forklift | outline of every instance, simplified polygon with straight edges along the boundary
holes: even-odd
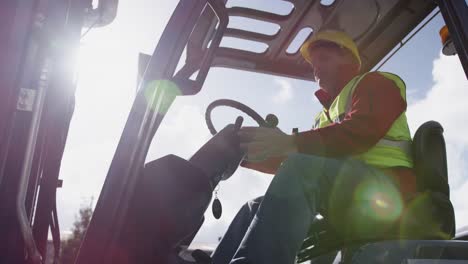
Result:
[[[206,122],[213,136],[188,161],[173,154],[145,163],[151,141],[164,140],[154,137],[172,103],[179,97],[200,93],[211,67],[221,67],[309,81],[313,81],[310,67],[298,52],[289,52],[288,47],[303,28],[312,28],[314,33],[327,28],[342,30],[353,37],[357,44],[362,58],[362,72],[369,71],[393,55],[394,49],[411,33],[418,30],[435,9],[439,9],[447,25],[442,34],[444,55],[457,55],[468,79],[468,3],[462,0],[341,0],[330,1],[310,0],[284,0],[295,7],[287,14],[278,14],[241,6],[226,7],[227,0],[180,0],[152,54],[139,56],[139,79],[137,93],[75,263],[80,264],[182,263],[181,256],[202,226],[215,189],[221,181],[229,181],[245,155],[240,149],[236,132],[242,127],[243,119],[238,118],[217,132],[211,120],[211,111],[220,105],[239,109],[251,117],[261,126],[275,127],[279,121],[272,114],[264,118],[247,105],[231,100],[216,100],[206,110]],[[76,83],[74,51],[78,48],[83,31],[111,24],[117,14],[118,0],[89,0],[3,0],[0,4],[0,85],[0,163],[0,232],[4,238],[0,241],[0,263],[57,263],[60,249],[60,232],[56,202],[56,190],[60,187],[59,172],[70,123],[74,111]],[[412,219],[397,224],[399,229],[412,232],[368,233],[345,236],[328,223],[326,215],[315,219],[297,257],[297,262],[319,263],[321,257],[342,250],[341,263],[468,263],[468,244],[466,232],[456,236],[454,211],[450,199],[445,144],[442,126],[435,121],[428,121],[417,130],[412,141],[418,192],[427,198],[411,213]],[[231,17],[242,17],[278,24],[282,30],[272,35],[228,27]],[[219,46],[224,36],[263,43],[269,47],[261,52]],[[47,241],[50,234],[56,254],[49,260],[47,256]],[[423,221],[431,218],[434,226],[427,227]],[[184,52],[186,57],[182,67],[177,67]]]

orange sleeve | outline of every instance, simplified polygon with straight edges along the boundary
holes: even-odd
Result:
[[[351,111],[347,114],[342,122],[332,124],[323,128],[298,133],[296,137],[296,144],[300,153],[315,155],[334,157],[340,157],[359,154],[365,152],[377,143],[388,131],[393,123],[406,109],[406,103],[400,94],[400,91],[394,82],[377,73],[371,73],[366,76],[358,85],[352,97],[352,104]]]

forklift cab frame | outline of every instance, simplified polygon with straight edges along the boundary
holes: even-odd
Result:
[[[139,89],[110,167],[85,238],[75,263],[170,263],[176,246],[189,243],[200,226],[213,189],[219,181],[232,175],[242,156],[235,152],[224,160],[219,160],[208,172],[190,163],[206,163],[205,153],[210,151],[209,141],[190,162],[171,155],[145,165],[145,158],[154,135],[173,101],[179,96],[194,95],[201,90],[211,67],[223,67],[306,80],[311,80],[310,67],[297,53],[287,53],[286,49],[301,29],[309,27],[316,31],[325,28],[337,28],[350,34],[357,42],[362,58],[362,72],[368,71],[377,65],[389,53],[435,9],[439,7],[450,32],[453,44],[468,77],[468,9],[465,1],[457,0],[438,1],[416,0],[361,0],[357,6],[353,1],[339,0],[328,6],[322,5],[321,1],[287,0],[295,7],[288,15],[281,15],[243,7],[226,7],[226,0],[196,0],[179,2],[152,55],[141,55]],[[58,172],[74,104],[73,69],[69,68],[70,51],[78,45],[82,28],[86,26],[105,26],[115,18],[118,1],[100,0],[98,9],[93,9],[90,1],[33,1],[29,3],[9,0],[2,4],[5,21],[2,31],[7,37],[2,52],[2,69],[9,69],[1,72],[2,96],[6,102],[2,105],[0,194],[2,198],[1,227],[7,237],[2,244],[2,261],[18,263],[40,263],[45,255],[45,244],[50,226],[57,249],[58,225],[55,204],[55,191],[58,185]],[[452,251],[456,255],[468,247],[466,243],[454,241],[409,241],[403,251],[423,253],[412,257],[427,257],[426,253],[435,247],[444,256]],[[234,16],[245,17],[278,24],[282,28],[275,36],[229,28],[229,18]],[[266,43],[269,47],[264,53],[256,53],[219,46],[222,38],[227,36]],[[179,221],[180,229],[176,228],[163,234],[160,227],[145,234],[141,228],[151,221]],[[396,247],[390,241],[368,243],[363,246],[361,260],[370,260],[379,249]],[[210,141],[225,140],[235,144],[235,139],[229,136],[232,126],[221,131]],[[181,186],[177,201],[161,187],[161,181],[170,186]],[[191,201],[183,211],[171,210],[181,200]],[[175,70],[185,48],[187,53],[185,63],[180,70]],[[153,213],[148,218],[146,204],[154,204]],[[140,189],[148,180],[152,189]],[[316,253],[305,256],[304,260],[316,257]],[[162,174],[178,176],[157,178]],[[348,16],[363,13],[371,15],[361,16]],[[65,41],[60,45],[56,45],[56,40]]]

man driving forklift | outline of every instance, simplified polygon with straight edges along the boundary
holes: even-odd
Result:
[[[316,116],[313,129],[289,135],[276,128],[258,127],[244,127],[239,132],[241,147],[247,154],[241,166],[275,175],[265,195],[249,202],[238,212],[211,258],[214,264],[232,263],[279,264],[294,263],[296,255],[313,221],[318,214],[325,215],[332,225],[345,233],[351,230],[370,228],[373,220],[391,222],[400,218],[404,200],[416,191],[416,181],[411,154],[411,137],[405,113],[407,105],[405,84],[399,77],[391,73],[377,72],[360,73],[361,59],[356,45],[350,36],[343,32],[332,30],[324,30],[315,34],[301,46],[300,53],[312,67],[312,73],[320,88],[314,93],[323,106],[323,110]]]

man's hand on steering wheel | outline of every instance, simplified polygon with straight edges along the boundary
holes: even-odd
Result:
[[[233,168],[238,166],[240,159],[244,160],[239,164],[244,167],[267,173],[273,174],[287,155],[297,151],[294,141],[294,137],[286,134],[277,128],[279,120],[274,114],[268,114],[265,119],[255,111],[249,107],[239,102],[228,99],[220,99],[211,103],[207,108],[205,115],[208,128],[213,135],[217,135],[218,132],[213,125],[211,113],[216,107],[225,106],[234,108],[243,112],[257,122],[260,127],[242,127],[243,117],[238,117],[233,127],[236,134],[234,142],[233,148],[241,150],[241,155],[239,160],[233,160]],[[231,169],[232,173],[236,169]]]
[[[294,137],[286,134],[277,128],[259,127],[242,127],[238,133],[240,140],[240,146],[243,151],[245,151],[246,155],[245,159],[251,162],[259,162],[272,157],[284,157],[291,153],[297,152],[297,148],[294,141]]]

